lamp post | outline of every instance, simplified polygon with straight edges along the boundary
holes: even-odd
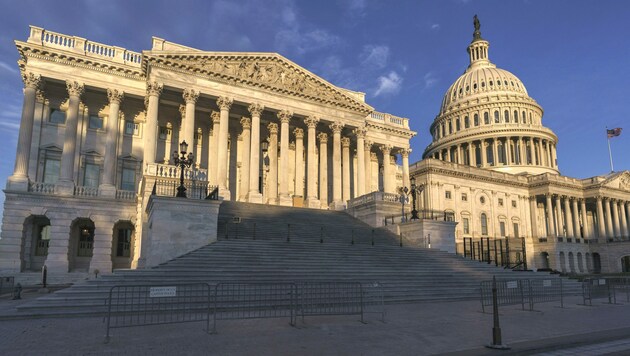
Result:
[[[180,151],[181,157],[179,156],[177,151],[174,151],[173,157],[174,157],[174,164],[180,168],[180,185],[177,189],[176,197],[186,198],[186,189],[184,185],[184,170],[192,165],[194,156],[193,156],[192,152],[187,153],[188,145],[185,140],[180,143]]]
[[[418,214],[418,212],[416,208],[416,197],[417,193],[422,191],[422,188],[417,188],[416,183],[415,176],[410,179],[411,184],[411,188],[410,193],[412,197],[412,206],[413,208],[411,212],[412,216],[411,215],[411,220],[415,220],[419,219]]]
[[[399,187],[400,199],[402,207],[402,211],[401,222],[405,222],[405,212],[404,207],[405,203],[408,198],[409,189],[406,187]]]

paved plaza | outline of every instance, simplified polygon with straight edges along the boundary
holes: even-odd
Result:
[[[492,315],[482,313],[480,303],[476,301],[388,305],[384,324],[378,314],[366,314],[367,323],[362,324],[357,316],[307,317],[303,323],[299,318],[296,327],[290,327],[288,319],[261,319],[218,321],[216,335],[206,334],[204,322],[113,329],[111,341],[104,344],[106,325],[103,317],[42,319],[30,319],[16,318],[15,306],[38,296],[35,291],[26,291],[22,301],[13,301],[6,295],[0,299],[0,312],[3,316],[0,325],[0,355],[81,355],[104,354],[147,355],[184,355],[201,354],[224,355],[415,355],[448,354],[457,355],[530,354],[566,355],[627,354],[630,350],[630,304],[623,300],[621,304],[605,304],[603,299],[595,301],[593,306],[579,305],[581,298],[571,297],[566,300],[564,309],[556,302],[536,305],[533,312],[519,310],[520,306],[501,307],[500,316],[503,342],[512,347],[509,351],[490,350],[484,347],[492,338]]]

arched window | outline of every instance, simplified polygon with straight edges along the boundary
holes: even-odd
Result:
[[[505,110],[504,113],[504,121],[505,123],[509,123],[510,121],[509,115],[509,111],[507,110]]]
[[[453,130],[452,123],[450,119],[448,122],[448,133],[451,134],[452,134]]]
[[[489,83],[490,86],[493,86],[493,82],[492,79]]]
[[[444,137],[445,135],[445,125],[443,122],[441,125],[441,137]]]
[[[464,121],[464,126],[465,128],[469,128],[470,126],[469,117],[467,116],[465,116]],[[475,115],[476,117],[476,114]]]
[[[505,155],[504,146],[502,141],[498,141],[497,146],[498,163],[505,164]]]
[[[482,213],[481,216],[481,234],[485,236],[488,235],[487,222],[487,217],[485,213]]]
[[[532,124],[532,115],[530,111],[529,116],[529,124]]]
[[[525,124],[526,122],[526,115],[525,111],[522,111],[522,123]]]
[[[495,123],[499,123],[500,121],[500,115],[498,110],[495,110],[494,113],[494,119]]]
[[[489,116],[488,112],[484,112],[484,124],[488,125],[489,123]]]
[[[514,122],[517,123],[518,123],[518,111],[516,110],[514,110]]]
[[[460,124],[460,119],[458,119],[460,118],[456,119],[456,131],[459,131],[461,129]]]

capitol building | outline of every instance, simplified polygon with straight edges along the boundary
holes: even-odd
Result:
[[[478,23],[467,51],[471,64],[446,92],[437,116],[427,129],[424,122],[377,111],[365,101],[365,94],[335,86],[277,53],[207,52],[153,37],[151,49],[140,53],[31,26],[27,41],[16,41],[24,87],[24,98],[14,170],[6,183],[0,247],[0,271],[19,272],[37,271],[45,265],[51,273],[110,273],[113,269],[151,267],[216,240],[217,216],[221,200],[302,208],[345,211],[378,229],[392,216],[400,215],[399,188],[413,186],[421,221],[400,219],[387,229],[415,231],[410,225],[433,219],[439,211],[447,224],[431,237],[467,257],[481,259],[511,243],[515,259],[533,269],[549,269],[573,274],[630,271],[630,172],[624,171],[580,180],[560,175],[557,158],[558,137],[544,125],[542,108],[529,94],[521,79],[490,62],[489,42],[482,38]],[[420,162],[409,163],[410,140],[417,132],[433,136]],[[175,241],[172,219],[188,227],[188,235]],[[181,176],[186,184],[188,199],[174,198]],[[175,163],[188,157],[190,169]]]

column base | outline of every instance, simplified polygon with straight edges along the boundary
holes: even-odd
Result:
[[[229,189],[221,187],[219,187],[219,200],[231,200],[231,193]]]
[[[310,197],[308,198],[307,198],[304,204],[306,207],[311,208],[317,209],[321,208],[321,201],[315,198]]]
[[[58,195],[67,196],[73,196],[74,194],[74,190],[75,186],[73,181],[69,180],[59,180],[55,185],[55,191]]]
[[[342,201],[332,201],[334,202],[330,203],[329,208],[332,210],[345,210],[346,206]]]
[[[277,200],[277,205],[284,206],[293,206],[293,201],[291,197],[287,195],[285,196],[280,196]]]
[[[101,184],[99,187],[99,196],[115,198],[116,194],[116,189],[114,185],[110,184]]]
[[[247,196],[246,202],[253,203],[262,204],[263,202],[261,193],[257,192],[254,193],[250,192]]]
[[[7,190],[18,191],[28,191],[29,185],[29,180],[28,176],[18,176],[12,175],[7,179],[6,188]]]

